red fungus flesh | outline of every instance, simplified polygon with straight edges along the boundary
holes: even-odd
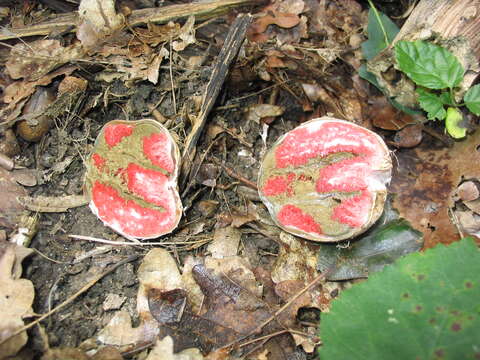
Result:
[[[181,216],[182,207],[177,188],[177,182],[179,151],[168,130],[153,120],[146,119],[132,122],[114,121],[105,125],[98,137],[92,154],[87,165],[86,190],[91,199],[90,208],[106,225],[127,238],[134,239],[146,239],[158,237],[171,232],[177,225]]]
[[[337,241],[352,237],[364,231],[376,221],[381,214],[386,196],[386,188],[391,176],[391,161],[388,149],[380,137],[369,130],[349,122],[328,117],[324,117],[305,123],[281,137],[266,155],[262,163],[258,185],[260,195],[277,224],[285,230],[297,235],[316,241]]]

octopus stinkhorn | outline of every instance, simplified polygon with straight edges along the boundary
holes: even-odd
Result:
[[[175,229],[182,215],[182,206],[177,187],[177,179],[180,157],[178,147],[166,128],[154,120],[145,119],[137,121],[111,121],[105,125],[98,136],[92,153],[88,160],[85,187],[90,200],[90,207],[93,212],[106,225],[118,233],[129,239],[146,239],[155,238],[168,233]]]
[[[391,178],[392,163],[388,149],[381,137],[369,130],[350,122],[328,117],[322,117],[302,124],[279,138],[265,156],[260,170],[258,184],[260,197],[267,207],[274,221],[283,229],[291,233],[314,241],[327,242],[343,240],[358,235],[366,230],[378,219],[382,212],[387,193],[386,186]]]

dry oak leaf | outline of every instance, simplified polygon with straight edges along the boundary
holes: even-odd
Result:
[[[2,317],[0,324],[0,359],[5,359],[10,356],[14,356],[26,343],[28,338],[25,331],[9,339],[9,336],[24,325],[23,319],[33,315],[32,305],[34,297],[34,287],[31,281],[24,279],[20,279],[21,272],[19,267],[23,259],[29,251],[24,248],[16,245],[2,243],[0,250],[0,313]]]
[[[457,241],[460,237],[458,230],[450,218],[450,210],[453,206],[456,189],[463,179],[480,178],[480,129],[470,135],[465,139],[457,142],[450,148],[443,147],[424,141],[414,149],[402,149],[396,153],[397,160],[394,169],[390,191],[397,194],[394,200],[394,207],[400,212],[400,216],[408,220],[414,228],[424,233],[424,248],[430,248],[439,243],[447,244]]]

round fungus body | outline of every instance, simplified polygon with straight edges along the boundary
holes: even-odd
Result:
[[[90,199],[90,207],[94,214],[102,220],[104,224],[125,237],[131,239],[151,239],[169,233],[175,229],[182,215],[182,206],[177,187],[177,179],[180,154],[177,146],[167,129],[154,120],[145,119],[137,121],[111,121],[104,126],[97,138],[92,153],[87,162],[86,191]]]
[[[279,138],[268,152],[263,160],[258,179],[259,194],[278,226],[295,235],[315,241],[330,242],[348,239],[365,231],[378,219],[382,212],[387,193],[386,186],[391,178],[392,163],[388,149],[383,140],[374,132],[350,122],[328,117],[323,117],[306,122]]]

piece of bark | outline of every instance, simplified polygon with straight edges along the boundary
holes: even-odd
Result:
[[[251,14],[240,14],[232,25],[228,33],[222,48],[214,65],[212,73],[209,82],[205,91],[200,111],[186,140],[182,156],[181,183],[182,189],[187,183],[188,177],[196,152],[196,144],[206,123],[207,117],[214,104],[226,78],[230,65],[235,58],[245,38],[247,28],[252,20]]]
[[[417,5],[393,41],[393,43],[378,55],[367,63],[368,70],[374,74],[387,95],[403,105],[412,108],[416,108],[417,101],[413,83],[403,74],[398,78],[393,67],[395,63],[393,46],[397,41],[404,40],[410,41],[419,40],[428,40],[451,51],[458,59],[466,71],[464,79],[460,85],[459,98],[469,88],[480,72],[479,60],[480,54],[480,0],[421,0]]]
[[[19,203],[23,205],[27,209],[31,211],[52,213],[50,212],[64,212],[71,208],[79,207],[88,204],[88,198],[83,195],[69,195],[65,196],[57,197],[39,196],[35,197],[25,196],[19,198]]]
[[[127,19],[129,26],[133,27],[149,23],[166,23],[170,21],[188,17],[193,15],[197,20],[211,18],[223,13],[234,7],[245,5],[253,2],[253,0],[219,0],[215,1],[203,2],[185,4],[171,5],[162,7],[133,10],[131,14]],[[24,37],[42,35],[58,34],[65,32],[76,32],[77,28],[80,23],[80,19],[77,12],[73,12],[56,16],[49,20],[26,27],[21,27],[13,29],[3,28],[0,31],[0,40],[14,39]]]

